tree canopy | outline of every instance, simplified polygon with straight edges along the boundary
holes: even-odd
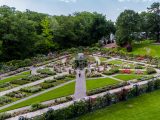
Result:
[[[88,46],[97,43],[100,38],[104,37],[109,36],[109,34],[115,31],[114,23],[108,20],[106,20],[106,16],[95,12],[94,13],[86,12],[77,12],[71,15],[65,16],[53,16],[46,14],[38,13],[33,11],[27,10],[24,12],[18,11],[14,8],[6,6],[1,6],[0,9],[0,49],[1,61],[6,61],[16,59],[22,59],[33,56],[36,54],[46,54],[50,51],[54,51],[56,50],[74,47],[83,46]]]

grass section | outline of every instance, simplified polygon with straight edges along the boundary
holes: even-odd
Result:
[[[108,58],[100,57],[99,58],[101,62],[105,62],[107,59]]]
[[[20,74],[13,76],[0,80],[0,84],[13,81],[14,80],[15,80],[26,77],[26,76],[30,75],[30,71],[25,71],[27,72],[24,72]]]
[[[108,64],[113,64],[113,65],[117,64],[118,65],[122,65],[124,63],[122,61],[118,60],[111,60],[113,61],[109,61]]]
[[[118,103],[100,110],[96,111],[92,113],[87,114],[79,118],[78,120],[160,120],[159,114],[160,112],[160,90],[156,91],[151,93],[145,94],[136,98],[131,99],[125,102]]]
[[[154,57],[160,57],[159,50],[160,52],[160,45],[155,45],[154,46],[153,41],[149,40],[148,40],[138,43],[133,44],[133,51],[131,53],[135,55],[144,55],[142,56],[147,55]],[[124,51],[126,52],[125,48]]]
[[[110,85],[116,84],[120,82],[110,78],[100,78],[98,79],[87,80],[87,84],[86,82],[87,86],[87,90],[90,90],[103,87]]]
[[[75,82],[68,84],[64,86],[50,91],[40,95],[27,100],[20,103],[14,105],[5,109],[1,110],[0,111],[0,112],[4,112],[6,111],[15,109],[20,108],[26,106],[32,105],[32,104],[46,101],[51,100],[56,98],[65,97],[63,96],[68,96],[74,93],[75,83]]]
[[[126,81],[127,81],[140,78],[144,76],[143,75],[139,75],[133,74],[125,75],[122,74],[114,76],[115,78],[120,79]]]

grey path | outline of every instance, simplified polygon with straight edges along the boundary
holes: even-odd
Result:
[[[52,77],[43,78],[45,79],[40,80],[27,84],[16,87],[12,89],[0,92],[0,96],[2,96],[11,92],[20,90],[21,88],[33,86],[41,83],[47,80],[52,79],[53,79],[54,76],[50,76]],[[55,75],[56,76],[65,75],[68,73],[64,72],[66,73],[63,73]]]
[[[78,99],[83,98],[86,96],[86,83],[85,74],[85,70],[77,70],[76,73],[77,71],[76,80],[75,91],[74,95],[74,99]],[[80,77],[79,75],[80,72]]]
[[[0,109],[4,109],[11,106],[24,101],[32,98],[40,95],[48,92],[61,87],[70,83],[74,82],[76,80],[74,80],[64,83],[52,88],[46,90],[38,93],[25,98],[12,103],[8,104],[4,106],[0,107]]]
[[[33,112],[28,113],[21,115],[8,119],[6,120],[16,120],[21,116],[28,117],[26,118],[31,118],[36,116],[41,115],[44,113],[45,113],[51,108],[55,110],[67,107],[70,105],[71,105],[76,101],[82,100],[80,99],[79,99],[72,101],[68,102],[58,105],[47,108]],[[111,90],[98,94],[90,96],[85,97],[82,99],[87,99],[86,100],[90,98],[96,98],[102,96],[103,96],[107,93],[111,93],[112,94],[117,92],[120,91],[125,88],[125,89],[129,89],[133,87],[135,84],[131,84],[132,85],[126,85],[128,86],[118,88]],[[149,81],[141,81],[143,82],[135,83],[138,85],[148,84],[146,83]]]
[[[99,66],[101,64],[101,62],[98,56],[94,56],[94,57],[96,61],[96,63],[97,61]]]
[[[120,82],[125,82],[123,80],[116,78],[115,77],[102,74],[105,78],[110,78]]]

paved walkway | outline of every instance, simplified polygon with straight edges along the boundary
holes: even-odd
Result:
[[[123,80],[116,78],[115,77],[102,74],[104,77],[104,78],[108,77],[106,78],[110,78],[120,82],[125,82]]]
[[[76,73],[77,71],[76,79],[76,83],[74,97],[75,101],[76,99],[80,99],[86,97],[86,83],[85,74],[85,70],[84,69],[82,70],[77,70]]]
[[[21,116],[28,117],[26,118],[31,118],[36,116],[41,115],[44,113],[45,113],[50,109],[54,109],[55,110],[67,107],[71,105],[75,102],[75,99],[74,101],[67,102],[59,105],[54,106],[40,110],[33,112],[28,113],[21,115],[8,119],[6,120],[16,120]],[[120,91],[125,88],[125,89],[129,89],[133,87],[135,84],[140,85],[147,84],[148,81],[144,81],[137,83],[125,86],[126,87],[122,87],[111,90],[98,94],[90,96],[85,97],[82,99],[86,99],[86,100],[90,98],[96,98],[102,96],[103,96],[107,93],[111,93],[112,94]],[[77,101],[81,100],[79,99],[76,100]]]

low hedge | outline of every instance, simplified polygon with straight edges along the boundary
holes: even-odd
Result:
[[[21,91],[31,93],[35,93],[41,91],[42,88],[39,86],[34,86],[32,87],[22,88]]]
[[[1,96],[0,99],[0,105],[3,105],[12,101],[12,99],[6,96]]]
[[[19,79],[20,80],[15,80],[10,82],[11,84],[22,85],[29,83],[29,82],[25,80]]]
[[[104,71],[103,74],[108,75],[112,75],[118,73],[119,73],[119,69],[118,68],[114,68],[108,71]]]
[[[56,72],[52,71],[49,69],[40,69],[36,71],[41,74],[53,75],[56,75]]]
[[[147,74],[152,74],[157,73],[155,69],[150,67],[146,69]]]

